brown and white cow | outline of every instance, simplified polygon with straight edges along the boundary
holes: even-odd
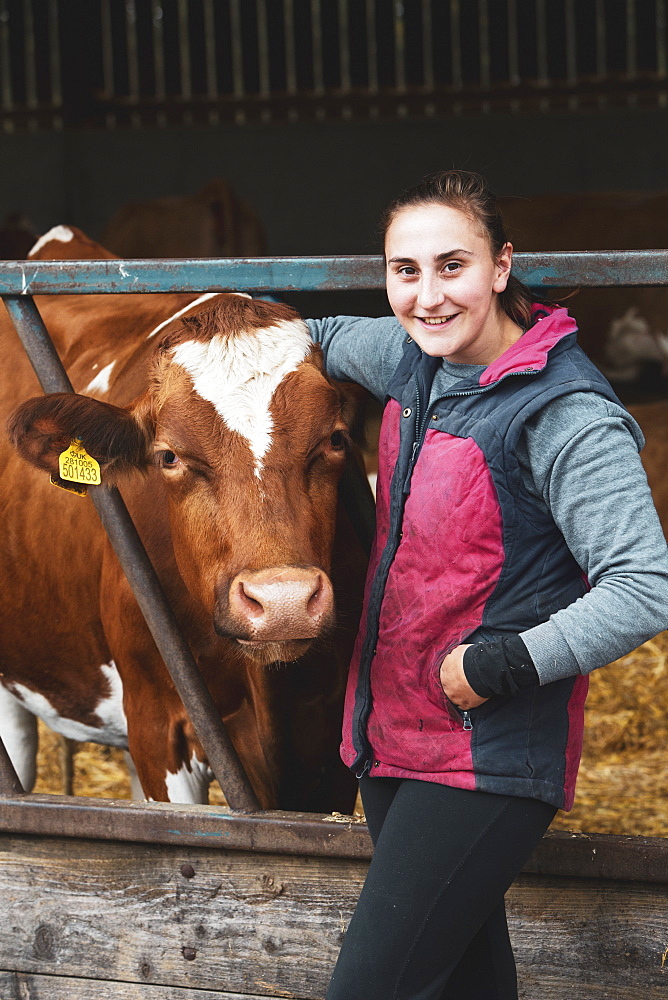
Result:
[[[344,513],[337,509],[337,487],[350,441],[345,396],[324,374],[320,352],[310,341],[307,327],[289,307],[235,295],[154,295],[41,296],[35,300],[78,393],[36,397],[37,383],[4,308],[0,324],[3,418],[10,416],[11,438],[29,465],[3,440],[0,446],[3,541],[0,550],[0,731],[26,788],[34,779],[35,715],[65,736],[129,748],[146,797],[159,800],[206,802],[210,772],[202,750],[90,502],[53,487],[46,472],[57,473],[58,454],[76,437],[101,465],[103,482],[119,485],[169,599],[263,807],[351,811],[356,785],[338,757],[342,688],[360,609],[365,558]],[[59,226],[36,244],[31,259],[103,258],[112,256],[77,230]]]

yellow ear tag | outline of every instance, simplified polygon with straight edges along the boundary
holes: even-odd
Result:
[[[97,461],[88,454],[82,445],[80,439],[74,439],[69,446],[59,457],[59,473],[62,480],[87,485],[101,485],[100,467]]]

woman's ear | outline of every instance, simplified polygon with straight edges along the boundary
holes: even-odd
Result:
[[[499,293],[505,290],[511,270],[512,263],[513,247],[511,243],[506,242],[502,248],[496,260],[496,270],[494,282],[492,287],[494,292]]]

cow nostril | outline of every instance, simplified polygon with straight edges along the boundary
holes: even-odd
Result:
[[[243,582],[240,582],[238,586],[238,595],[242,607],[254,616],[256,616],[264,614],[264,608],[262,603],[248,593],[245,588]]]
[[[320,603],[321,605],[324,593],[324,587],[322,578],[319,576],[317,584],[313,592],[307,602],[307,613],[312,616],[318,613]]]

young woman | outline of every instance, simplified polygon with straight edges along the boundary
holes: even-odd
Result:
[[[512,250],[490,192],[477,174],[449,170],[428,178],[390,205],[384,220],[387,291],[395,319],[333,318],[309,323],[333,377],[358,381],[385,403],[379,448],[377,536],[370,563],[362,624],[350,672],[343,729],[342,758],[359,776],[364,808],[376,851],[330,985],[329,1000],[516,1000],[516,973],[505,919],[504,896],[559,808],[571,808],[582,739],[583,709],[589,672],[624,654],[668,626],[668,553],[638,454],[642,435],[605,380],[576,344],[576,325],[564,308],[533,304],[530,293],[511,274]]]

